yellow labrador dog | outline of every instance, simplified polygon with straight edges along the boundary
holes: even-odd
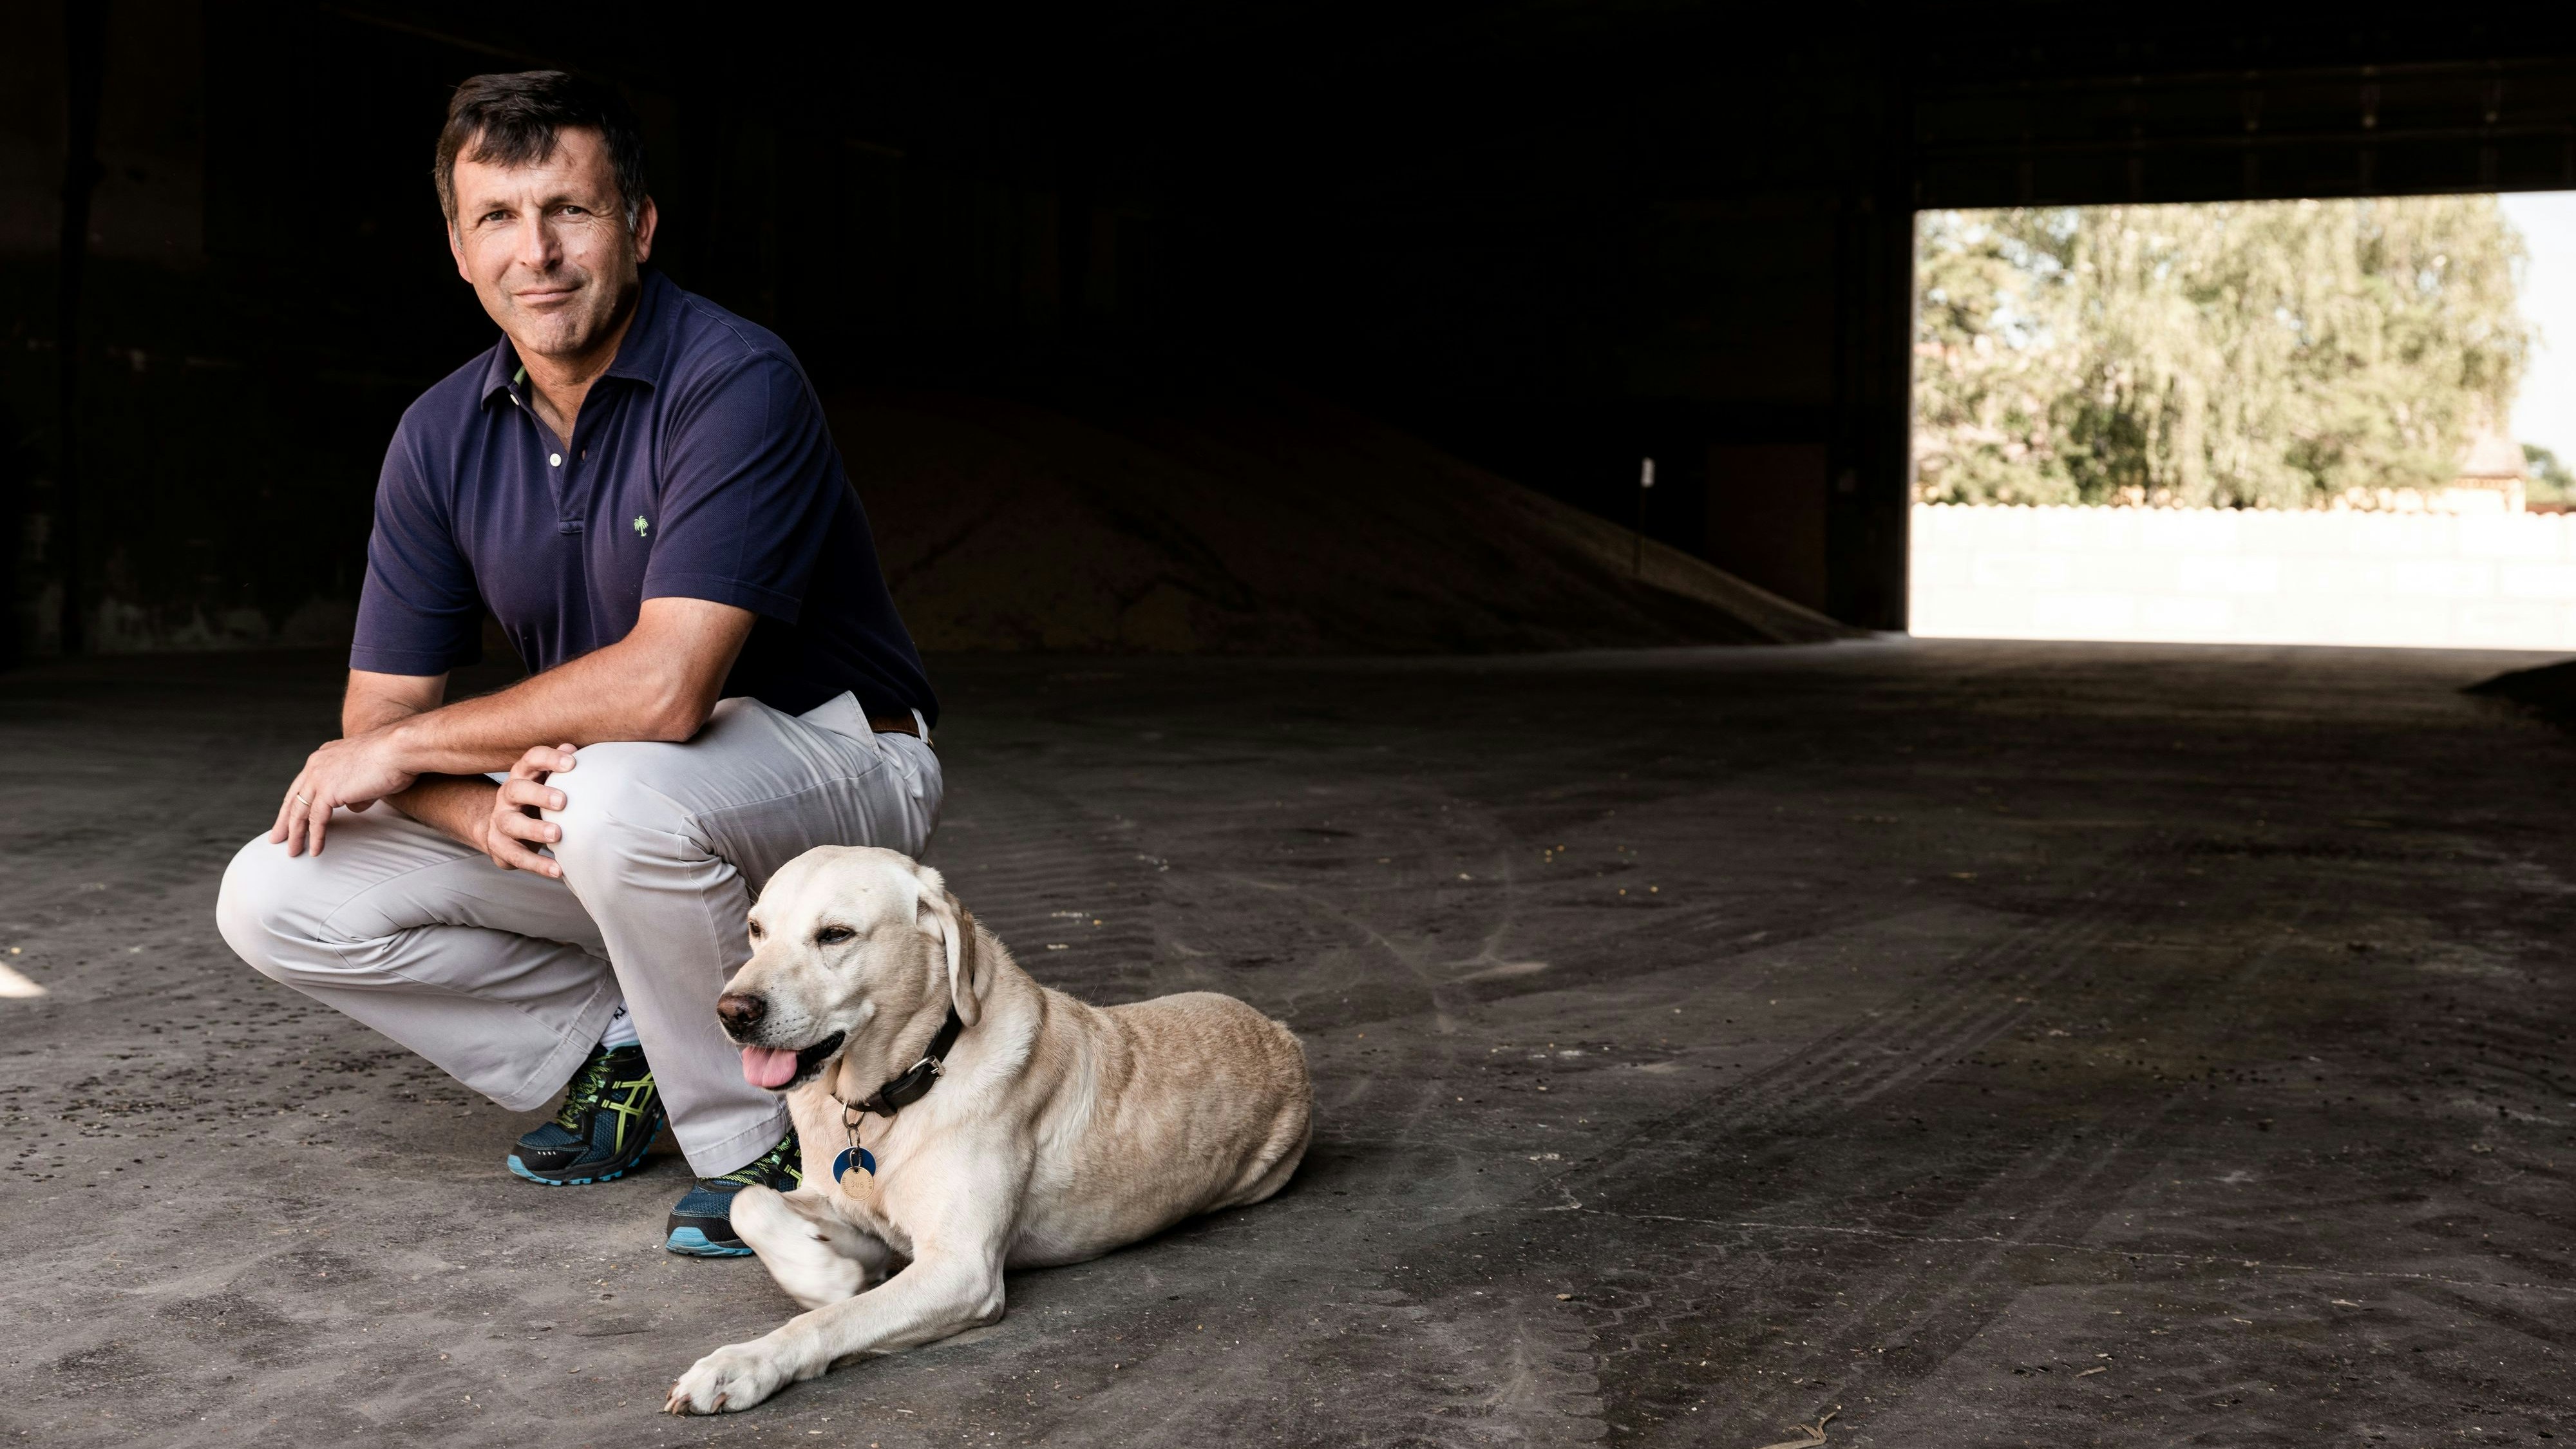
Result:
[[[1004,1269],[1077,1263],[1138,1241],[1196,1214],[1260,1202],[1291,1178],[1310,1140],[1311,1087],[1301,1044],[1288,1029],[1229,996],[1190,992],[1102,1010],[1036,984],[946,888],[940,873],[889,850],[823,846],[792,861],[770,881],[749,917],[753,953],[717,1005],[752,1083],[786,1093],[803,1148],[804,1185],[788,1194],[747,1186],[731,1206],[732,1224],[786,1292],[809,1310],[761,1338],[712,1351],[677,1380],[665,1407],[676,1414],[748,1409],[789,1383],[820,1376],[837,1360],[931,1343],[1004,1314]]]

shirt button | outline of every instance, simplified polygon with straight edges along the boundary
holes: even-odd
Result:
[[[560,467],[562,460],[562,456],[558,453],[549,454],[549,460],[550,466]]]

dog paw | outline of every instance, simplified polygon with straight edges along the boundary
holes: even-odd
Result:
[[[790,1377],[759,1344],[727,1345],[701,1358],[674,1384],[664,1409],[671,1414],[709,1414],[745,1410],[765,1400]]]
[[[776,1282],[806,1310],[817,1309],[854,1297],[866,1284],[867,1266],[852,1254],[862,1245],[856,1230],[810,1205],[754,1185],[738,1192],[730,1210],[734,1231],[753,1249]]]

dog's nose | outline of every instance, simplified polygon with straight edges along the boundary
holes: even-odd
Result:
[[[719,1017],[728,1028],[738,1031],[748,1030],[757,1026],[766,1015],[766,999],[758,994],[739,992],[729,992],[720,996],[716,1007]]]

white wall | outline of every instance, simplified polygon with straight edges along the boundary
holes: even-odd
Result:
[[[1921,636],[2464,647],[2576,651],[2576,514],[2469,515],[1916,505],[1912,519],[1911,632]]]

